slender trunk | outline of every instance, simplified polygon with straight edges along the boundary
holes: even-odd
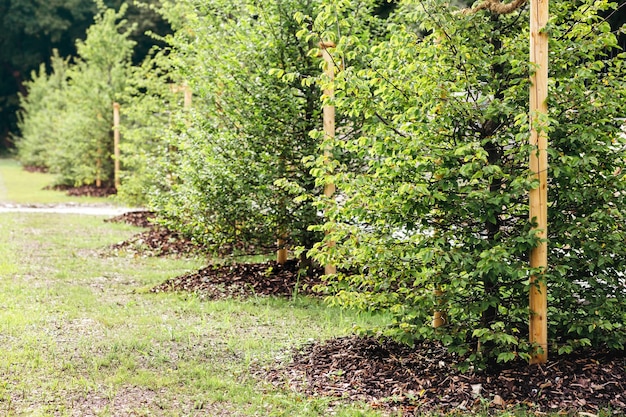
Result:
[[[492,274],[488,274],[484,281],[485,296],[489,298],[496,296],[499,289],[499,277]],[[488,156],[488,163],[491,165],[497,164],[501,161],[502,155],[502,151],[499,146],[491,141],[488,141],[485,146]],[[495,222],[487,220],[485,224],[485,228],[487,233],[487,238],[490,243],[495,241],[502,225],[500,218],[496,213],[495,218]],[[497,306],[489,305],[482,315],[483,326],[488,326],[497,320]],[[489,186],[490,193],[497,193],[501,188],[502,180],[498,178],[492,180]]]
[[[485,141],[483,146],[488,156],[488,165],[496,165],[502,163],[503,150],[493,138],[497,132],[500,121],[497,116],[483,123],[481,135]],[[493,219],[488,218],[484,225],[486,230],[487,238],[491,245],[497,239],[497,235],[502,226],[499,214],[500,208],[498,207]],[[499,277],[490,274],[485,277],[484,282],[485,297],[489,298],[496,297],[499,290]],[[497,313],[498,309],[497,305],[489,305],[482,315],[483,326],[488,326],[497,320]],[[498,63],[491,66],[491,77],[495,80],[502,79],[505,70],[502,64]],[[499,178],[493,178],[489,185],[489,190],[490,194],[498,193],[502,185],[502,180]],[[494,50],[493,52],[494,56],[498,55],[502,48],[501,40],[494,36],[491,40]],[[497,15],[493,14],[491,19],[494,25],[494,33],[498,33],[500,22]],[[503,99],[503,95],[500,89],[494,94],[494,100],[499,100]],[[487,211],[491,208],[486,207]]]

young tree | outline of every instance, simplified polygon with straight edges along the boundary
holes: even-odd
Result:
[[[317,193],[314,180],[302,162],[302,157],[317,153],[318,140],[310,137],[308,132],[321,125],[320,92],[316,85],[306,81],[319,74],[319,59],[309,54],[311,45],[295,37],[300,28],[293,16],[296,12],[312,14],[318,2],[279,1],[199,2],[167,3],[164,11],[177,31],[169,40],[172,48],[168,56],[175,71],[169,74],[176,83],[186,82],[193,91],[193,109],[172,111],[169,127],[162,136],[164,141],[157,158],[159,172],[170,174],[157,177],[150,195],[152,205],[169,221],[170,226],[187,233],[206,244],[221,247],[242,241],[269,246],[278,239],[310,247],[319,238],[307,228],[320,220],[310,201],[293,200],[302,191]]]
[[[67,73],[68,62],[59,56],[56,49],[51,58],[52,73],[48,75],[44,64],[41,65],[39,71],[31,74],[32,80],[24,84],[29,95],[20,97],[22,111],[18,126],[21,132],[21,137],[17,144],[17,149],[21,163],[25,166],[49,169],[49,151],[54,145],[54,139],[61,135],[64,114],[66,104],[63,98],[67,87]]]
[[[77,43],[78,58],[68,71],[69,87],[65,96],[67,103],[67,129],[59,139],[51,165],[51,170],[60,175],[60,181],[65,184],[72,185],[113,183],[112,104],[123,91],[129,74],[130,60],[135,42],[129,39],[129,31],[123,18],[126,8],[122,7],[119,12],[101,7],[101,11],[95,18],[95,23],[87,31],[87,39]]]
[[[125,6],[119,12],[105,8],[100,2],[100,12],[95,18],[95,23],[87,31],[87,40],[77,42],[78,58],[68,67],[55,66],[50,79],[56,81],[46,84],[39,97],[44,106],[52,107],[55,121],[60,127],[47,131],[39,131],[39,126],[29,125],[40,118],[28,115],[30,98],[24,97],[25,106],[22,118],[22,130],[28,134],[18,144],[21,159],[30,159],[28,144],[34,135],[47,135],[45,153],[40,151],[40,162],[58,176],[58,183],[73,186],[88,184],[104,185],[113,181],[112,142],[112,117],[111,104],[123,90],[128,76],[134,42],[128,39],[129,32],[125,29],[126,23],[123,19]]]
[[[87,28],[93,24],[93,18],[98,12],[97,1],[71,0],[5,0],[0,3],[0,26],[3,30],[0,34],[0,153],[12,148],[8,134],[19,135],[15,128],[19,106],[18,92],[25,96],[27,90],[25,84],[27,76],[43,63],[50,67],[50,57],[55,48],[62,58],[76,55],[76,40],[85,38]],[[133,56],[133,62],[138,63],[142,61],[148,51],[154,43],[154,39],[146,35],[147,30],[163,35],[169,32],[169,28],[154,9],[160,4],[159,0],[141,0],[141,2],[128,2],[127,19],[135,25],[130,37],[137,42]],[[104,5],[117,10],[124,2],[120,0],[105,0]]]
[[[505,14],[482,7],[464,11],[435,0],[406,0],[394,12],[388,41],[366,46],[365,68],[347,67],[335,81],[337,111],[359,116],[364,121],[358,136],[326,138],[323,146],[335,149],[335,165],[319,160],[314,165],[319,182],[335,181],[340,195],[335,199],[320,199],[317,205],[327,213],[326,239],[311,252],[319,261],[335,263],[341,270],[330,284],[336,288],[335,302],[364,309],[389,311],[395,322],[381,331],[409,343],[423,338],[437,339],[475,364],[529,357],[534,348],[527,341],[529,275],[536,272],[528,266],[528,252],[538,243],[528,218],[528,191],[537,185],[527,167],[530,152],[528,106],[529,74],[535,70],[528,65],[528,11],[521,1]],[[551,22],[550,163],[549,225],[550,266],[545,275],[548,283],[550,340],[559,353],[590,344],[623,350],[626,330],[624,323],[626,252],[621,242],[624,238],[624,173],[625,141],[619,118],[624,114],[624,54],[608,59],[617,39],[599,14],[613,6],[609,1],[553,2]],[[338,38],[337,54],[349,54],[358,40],[355,36]],[[430,321],[434,310],[446,312],[446,326],[433,328]],[[334,21],[333,13],[321,13],[317,22]]]

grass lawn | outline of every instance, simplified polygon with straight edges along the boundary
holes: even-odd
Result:
[[[165,259],[105,256],[98,254],[101,248],[130,236],[135,230],[131,226],[106,224],[97,216],[3,213],[0,221],[0,415],[69,416],[87,415],[108,416],[193,416],[198,415],[316,416],[330,413],[328,399],[308,399],[287,391],[279,391],[256,380],[249,373],[250,366],[267,364],[290,347],[314,338],[326,338],[347,333],[353,324],[374,319],[327,308],[313,300],[257,299],[234,301],[203,302],[191,295],[149,294],[145,290],[169,278],[203,266],[202,259]],[[354,406],[333,407],[336,416],[380,415]]]
[[[113,203],[113,199],[90,197],[71,197],[60,191],[46,190],[44,188],[54,183],[54,176],[49,174],[34,172],[28,172],[22,169],[22,166],[16,160],[5,158],[0,158],[0,203],[14,203],[18,204],[37,203],[45,204],[60,203]]]
[[[98,216],[27,213],[0,213],[0,416],[317,416],[333,414],[337,416],[378,416],[378,412],[356,405],[331,405],[328,399],[310,399],[289,391],[276,389],[255,378],[249,370],[268,364],[292,347],[314,338],[327,338],[348,333],[353,324],[376,319],[327,308],[318,301],[307,299],[254,298],[247,301],[201,301],[192,295],[152,294],[146,290],[170,278],[206,265],[205,259],[165,259],[103,254],[102,249],[140,231],[132,226],[106,223]],[[63,193],[41,190],[53,181],[49,174],[24,172],[15,161],[1,159],[0,164],[0,202],[31,203],[107,202],[103,199],[68,198]]]

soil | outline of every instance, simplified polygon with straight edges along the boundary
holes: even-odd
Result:
[[[416,416],[426,412],[451,413],[455,411],[502,410],[521,405],[536,413],[559,412],[569,415],[595,416],[600,409],[610,409],[616,415],[626,415],[626,352],[614,353],[595,351],[551,357],[548,364],[531,366],[524,362],[509,363],[492,370],[462,374],[454,366],[461,360],[438,343],[424,343],[411,347],[386,339],[351,336],[320,342],[312,342],[289,352],[290,361],[273,363],[268,369],[256,369],[257,376],[281,387],[285,386],[308,395],[337,397],[337,401],[364,401],[376,408],[408,416]],[[295,293],[315,295],[311,288],[320,282],[321,269],[307,275],[300,271],[297,262],[292,260],[281,266],[274,262],[209,266],[189,274],[171,279],[152,289],[155,293],[168,291],[191,292],[202,298],[245,297],[256,295],[291,296]],[[172,253],[183,253],[187,248],[184,240],[172,240],[170,235],[161,235],[148,218],[154,214],[147,212],[131,212],[110,220],[123,221],[142,227],[151,227],[148,238],[144,235],[139,239]]]

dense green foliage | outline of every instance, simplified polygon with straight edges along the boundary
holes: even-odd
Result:
[[[21,100],[22,110],[20,124],[23,139],[17,143],[21,162],[24,166],[47,167],[50,160],[50,151],[55,145],[54,140],[61,135],[62,116],[66,107],[63,95],[67,88],[67,61],[61,58],[56,51],[51,59],[52,73],[48,75],[44,64],[40,65],[39,73],[32,73],[32,80],[25,85],[28,90],[28,96]]]
[[[128,39],[128,30],[123,32],[126,22],[122,18],[125,8],[118,12],[103,8],[92,26],[88,29],[86,40],[77,42],[78,58],[68,66],[58,57],[53,58],[53,72],[49,77],[42,66],[29,86],[31,94],[22,97],[23,110],[20,125],[22,136],[17,144],[22,162],[48,168],[52,172],[59,175],[59,184],[78,185],[111,182],[113,177],[112,150],[112,103],[123,91],[128,75],[134,42]]]
[[[361,131],[351,137],[325,140],[325,146],[336,150],[334,164],[318,159],[314,166],[320,182],[336,182],[341,198],[318,200],[329,219],[319,230],[329,232],[313,253],[321,262],[333,262],[342,270],[331,283],[338,291],[333,301],[362,309],[391,311],[397,319],[389,328],[376,329],[408,342],[434,337],[475,362],[511,360],[519,356],[527,358],[531,348],[527,341],[529,275],[528,252],[536,243],[528,217],[528,190],[536,186],[528,169],[529,147],[528,95],[530,71],[528,60],[529,17],[527,7],[508,15],[494,15],[489,12],[459,13],[437,1],[404,1],[394,17],[388,41],[365,46],[358,36],[340,37],[335,56],[350,57],[354,50],[367,54],[368,67],[348,67],[337,75],[335,104],[338,111],[362,118]],[[549,325],[551,346],[562,352],[588,344],[624,349],[626,312],[624,228],[626,185],[623,171],[625,140],[620,128],[625,105],[624,54],[607,59],[617,40],[599,14],[612,6],[606,1],[553,2],[551,13],[549,129],[550,143],[549,228],[550,266],[545,275],[549,290]],[[327,11],[317,21],[332,22],[351,2],[330,2]],[[447,325],[435,330],[430,324],[434,310],[447,312]]]
[[[319,59],[309,55],[310,45],[294,36],[300,28],[293,16],[296,12],[313,13],[316,2],[277,1],[260,4],[252,1],[214,3],[192,2],[174,2],[165,10],[177,32],[168,39],[172,48],[167,51],[169,70],[164,74],[180,85],[186,83],[193,92],[193,108],[171,107],[172,97],[157,85],[147,86],[142,80],[149,77],[136,77],[139,89],[145,88],[150,93],[133,101],[131,112],[149,114],[154,118],[124,133],[152,162],[144,180],[152,185],[148,201],[167,221],[169,225],[208,245],[218,248],[243,241],[269,247],[278,239],[310,247],[318,238],[306,228],[318,222],[319,217],[311,202],[294,200],[299,193],[317,193],[313,178],[303,164],[303,157],[317,153],[318,141],[308,133],[321,125],[320,93],[315,83],[306,81],[319,74]],[[150,125],[158,119],[164,122],[159,145],[141,146],[152,134]],[[167,121],[153,107],[170,103]],[[158,56],[148,71],[162,71],[163,56]],[[120,192],[131,194],[142,188],[126,183]],[[125,166],[137,165],[136,157]]]

